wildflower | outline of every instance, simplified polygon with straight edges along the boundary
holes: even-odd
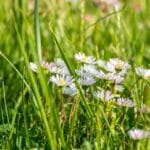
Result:
[[[63,75],[67,75],[70,76],[70,73],[67,67],[63,67],[61,71],[62,76]]]
[[[31,62],[30,63],[30,67],[32,71],[37,72],[37,65],[35,63]]]
[[[105,71],[106,70],[113,73],[117,73],[122,76],[126,74],[127,70],[131,67],[130,66],[128,63],[121,60],[117,58],[113,58],[115,59],[110,59],[107,63],[105,67]]]
[[[106,64],[107,63],[103,60],[98,60],[96,63],[99,67],[104,68]]]
[[[115,84],[115,90],[121,92],[125,89],[124,88],[122,85],[117,84],[116,86]]]
[[[134,130],[130,130],[129,129],[128,134],[130,137],[131,138],[134,140],[139,140],[150,137],[150,132],[149,131],[145,131],[140,129],[132,129]]]
[[[54,83],[58,86],[62,86],[63,87],[68,86],[73,83],[74,79],[70,76],[60,75],[57,74],[56,76],[52,75],[54,76],[51,76],[49,80]]]
[[[150,80],[150,69],[146,69],[138,67],[138,68],[135,69],[136,74],[141,77],[147,80]]]
[[[49,62],[43,61],[42,60],[40,64],[41,66],[44,70],[49,70]],[[32,71],[37,72],[37,65],[35,63],[31,62],[30,63],[30,67]]]
[[[57,66],[62,67],[67,67],[64,61],[65,60],[60,59],[62,58],[59,58],[55,59],[54,63],[55,62]]]
[[[50,69],[49,68],[49,62],[43,61],[41,63],[41,67],[46,70]]]
[[[112,73],[108,73],[105,77],[106,80],[109,80],[113,83],[119,84],[120,83],[124,80],[124,78],[117,74]]]
[[[88,86],[96,83],[96,81],[93,77],[89,76],[82,76],[84,77],[80,77],[78,80],[79,84],[84,86]]]
[[[59,74],[70,75],[70,73],[68,69],[66,64],[65,64],[64,60],[63,60],[59,58],[55,59],[55,62],[57,66],[61,68],[61,73]]]
[[[64,95],[75,96],[77,94],[77,90],[74,83],[72,83],[72,84],[68,86],[63,89],[63,93]]]
[[[106,74],[102,71],[98,71],[96,75],[94,76],[100,79],[106,79],[107,78]]]
[[[62,70],[62,68],[57,66],[56,63],[52,62],[49,64],[49,69],[50,73],[61,74]]]
[[[89,65],[83,64],[85,65],[81,67],[80,70],[76,70],[77,75],[81,77],[86,76],[95,76],[99,73],[98,72],[95,66],[91,65]]]
[[[77,53],[79,54],[75,54],[75,59],[80,62],[87,64],[95,64],[95,58],[92,56],[87,56],[83,53]]]
[[[100,99],[105,102],[106,102],[110,101],[114,99],[114,96],[111,91],[107,90],[106,91],[104,90],[100,91],[97,91],[95,94],[96,98]]]
[[[58,58],[59,59],[55,59],[55,61],[50,63],[49,66],[49,70],[51,73],[63,75],[70,75],[69,71],[64,61],[63,60]]]
[[[134,102],[127,98],[119,98],[117,99],[117,103],[119,106],[130,107],[134,107],[135,105],[135,103]]]

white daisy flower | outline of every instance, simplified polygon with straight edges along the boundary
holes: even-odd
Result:
[[[117,91],[122,92],[124,89],[123,85],[120,85],[119,84],[115,85],[116,92]]]
[[[119,84],[119,83],[123,82],[124,78],[121,76],[117,74],[112,73],[108,73],[107,75],[106,73],[105,79],[108,80],[109,80],[113,83],[115,83]]]
[[[150,80],[150,69],[146,69],[138,67],[138,68],[135,69],[136,74],[141,77],[147,80]]]
[[[54,83],[58,86],[62,86],[63,87],[68,86],[72,84],[73,84],[74,80],[71,76],[59,75],[57,74],[55,77],[54,75],[50,77],[49,81],[53,82]]]
[[[84,70],[92,75],[96,75],[98,72],[95,66],[93,65],[84,65],[83,70]]]
[[[135,105],[135,103],[134,102],[127,98],[119,98],[117,99],[117,103],[119,106],[130,107],[134,107]]]
[[[107,90],[101,90],[103,91],[98,91],[95,93],[95,97],[102,100],[102,101],[107,102],[113,100],[114,100],[114,96],[111,91]]]
[[[63,67],[61,73],[63,75],[70,76],[70,73],[67,67]]]
[[[64,87],[63,92],[64,95],[75,96],[77,94],[77,90],[74,83],[72,83],[72,84],[66,87]]]
[[[70,75],[70,73],[68,69],[66,64],[65,64],[64,60],[63,60],[59,58],[57,58],[57,60],[56,58],[54,62],[56,65],[57,66],[60,68],[61,68],[61,72],[58,74],[61,74],[64,75],[62,74],[66,75]]]
[[[96,83],[96,81],[93,77],[89,76],[82,76],[84,77],[80,77],[78,80],[78,83],[83,86],[87,86],[92,85]]]
[[[37,65],[35,63],[31,62],[30,63],[30,68],[33,72],[37,72]]]
[[[49,62],[43,61],[42,60],[40,64],[43,69],[48,70],[49,70],[49,64],[50,66]],[[37,65],[34,63],[30,62],[30,67],[32,71],[37,72]]]
[[[45,61],[41,61],[41,63],[40,64],[42,68],[51,72],[52,73],[61,73],[61,68],[56,65],[56,64],[52,62],[50,63]],[[37,65],[34,63],[30,63],[30,68],[35,72],[37,72]]]
[[[97,66],[98,66],[102,68],[105,68],[106,62],[103,60],[99,60],[96,62]]]
[[[76,70],[77,75],[81,77],[88,76],[96,76],[98,73],[98,71],[97,71],[95,66],[91,65],[89,65],[83,64],[85,65],[81,67],[80,70]]]
[[[69,71],[63,60],[59,59],[56,59],[55,62],[51,62],[49,65],[49,70],[51,73],[65,75],[70,75]]]
[[[94,76],[97,77],[99,79],[106,79],[107,78],[106,74],[102,71],[98,71],[96,75]]]
[[[44,69],[48,70],[49,68],[49,64],[50,66],[49,62],[43,61],[41,63],[41,67]]]
[[[133,129],[128,131],[128,135],[129,135],[131,139],[135,140],[139,140],[143,139],[148,138],[150,137],[150,131],[146,131],[139,129]]]
[[[55,59],[54,63],[55,62],[57,66],[62,67],[67,67],[64,61],[65,60],[60,59],[62,58],[59,58]]]
[[[59,74],[63,73],[62,72],[62,68],[56,65],[56,63],[52,62],[49,64],[49,69],[50,73]]]
[[[131,66],[127,63],[117,58],[113,58],[115,59],[110,59],[107,63],[105,67],[105,71],[106,70],[113,73],[118,73],[118,74],[123,76],[124,75],[125,75],[127,71],[130,67]]]
[[[83,53],[78,52],[80,53],[76,54],[75,55],[75,59],[80,62],[87,64],[95,64],[96,62],[95,63],[95,58],[92,56],[87,56]]]

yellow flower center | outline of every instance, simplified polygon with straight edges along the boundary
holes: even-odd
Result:
[[[83,58],[83,62],[87,63],[85,62],[87,62],[87,57],[85,55]]]
[[[116,64],[116,68],[118,69],[122,69],[122,65],[123,66],[121,63],[117,63],[119,64]]]
[[[59,81],[59,82],[61,85],[65,85],[65,80],[61,78]]]

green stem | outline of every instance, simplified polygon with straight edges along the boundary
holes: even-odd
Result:
[[[65,148],[65,143],[64,139],[59,123],[58,118],[58,114],[57,116],[56,111],[54,103],[52,96],[52,93],[48,86],[46,81],[45,78],[45,77],[41,68],[40,61],[41,63],[41,56],[39,56],[39,53],[41,53],[41,47],[40,32],[40,28],[38,16],[38,0],[35,0],[35,14],[34,12],[35,18],[35,31],[36,47],[38,52],[38,56],[37,57],[37,53],[35,49],[33,47],[32,54],[32,55],[34,59],[38,66],[38,70],[39,74],[38,72],[39,79],[42,89],[43,94],[46,100],[46,102],[48,106],[51,111],[50,113],[49,124],[52,129],[51,130],[54,135],[55,133],[55,128],[57,128],[58,135],[60,136],[61,142]],[[53,141],[53,145],[56,145],[57,143],[55,139],[54,138],[50,140]]]
[[[84,31],[84,20],[85,6],[85,1],[83,0],[81,0],[81,10],[80,23],[81,21],[80,26],[80,51],[82,52],[83,51],[84,37],[85,34],[83,33]]]
[[[8,111],[7,106],[5,92],[5,86],[3,81],[2,85],[3,91],[4,103],[5,110],[8,124],[10,124],[9,119]]]
[[[52,132],[52,128],[50,131],[50,129],[46,115],[43,104],[42,103],[41,98],[39,93],[38,88],[36,84],[36,82],[34,78],[33,74],[30,69],[29,67],[29,63],[27,55],[25,49],[23,44],[22,46],[22,41],[19,33],[18,30],[15,20],[14,19],[14,24],[15,30],[17,34],[18,42],[19,42],[20,50],[24,58],[25,63],[27,70],[29,74],[29,78],[34,92],[38,106],[39,106],[39,110],[41,114],[41,116],[43,120],[44,125],[46,130],[46,132],[50,146],[52,150],[55,150],[56,149],[54,143],[56,142],[53,142],[54,140]]]
[[[40,61],[42,61],[42,56],[41,43],[40,28],[39,20],[38,9],[38,0],[35,0],[35,4],[34,7],[35,5],[34,12],[34,21],[35,35],[35,39],[36,45],[38,56]]]

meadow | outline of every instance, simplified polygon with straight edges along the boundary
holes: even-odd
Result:
[[[150,0],[47,0],[0,0],[0,104],[0,150],[103,150],[150,150]]]

